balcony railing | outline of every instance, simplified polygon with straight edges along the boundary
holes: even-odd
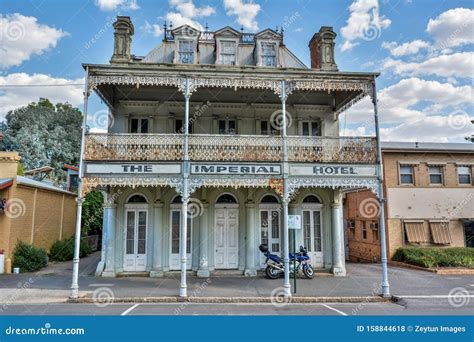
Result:
[[[183,159],[183,134],[87,134],[85,140],[85,160],[108,161],[178,161]],[[189,157],[191,161],[256,162],[280,162],[282,157],[282,138],[278,136],[248,135],[214,135],[192,134],[189,138]],[[293,162],[336,163],[376,163],[376,145],[375,138],[342,137],[338,138],[318,137],[288,136],[287,141],[287,147],[288,161]]]

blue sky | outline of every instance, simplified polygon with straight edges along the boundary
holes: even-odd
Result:
[[[336,62],[341,71],[378,71],[382,73],[378,83],[383,139],[388,140],[445,141],[462,142],[465,136],[472,134],[473,127],[469,121],[473,107],[473,72],[474,14],[472,1],[384,0],[325,1],[305,0],[283,1],[217,0],[206,1],[176,0],[149,1],[145,0],[91,0],[87,1],[31,0],[1,0],[0,5],[1,44],[0,51],[0,119],[9,110],[45,96],[55,101],[67,101],[81,108],[82,102],[83,63],[108,63],[113,49],[113,30],[111,25],[117,14],[130,15],[136,29],[131,52],[137,55],[145,55],[162,41],[161,28],[165,20],[172,20],[175,27],[185,22],[201,28],[208,24],[211,31],[229,25],[239,29],[243,24],[245,31],[255,32],[266,28],[285,27],[285,43],[305,64],[309,65],[308,40],[322,26],[333,26],[337,36]],[[372,110],[369,101],[363,101],[341,116],[341,131],[348,135],[362,135],[373,134]],[[96,97],[91,100],[91,113],[105,108]],[[59,87],[24,87],[35,84],[71,84]]]

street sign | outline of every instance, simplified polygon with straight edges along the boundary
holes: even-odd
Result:
[[[291,229],[301,229],[301,215],[288,215],[288,228]]]

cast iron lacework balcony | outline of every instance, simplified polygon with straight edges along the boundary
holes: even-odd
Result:
[[[182,160],[183,152],[183,134],[87,134],[85,140],[85,160],[94,161],[177,161]],[[250,135],[225,135],[191,134],[189,138],[189,156],[191,161],[258,162],[281,162],[282,148],[282,138],[278,136]],[[292,162],[372,164],[376,162],[376,143],[375,138],[342,137],[338,138],[321,137],[287,136],[288,161]]]

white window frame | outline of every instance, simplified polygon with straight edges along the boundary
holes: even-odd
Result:
[[[468,165],[457,165],[457,175],[458,185],[465,186],[472,185],[472,167]],[[467,183],[461,183],[460,181],[460,177],[461,175],[468,176],[469,178],[469,182]],[[460,168],[467,168],[467,173],[460,173]]]
[[[440,186],[444,185],[444,170],[443,166],[439,165],[428,165],[429,184],[433,186]],[[440,176],[441,178],[441,182],[439,183],[433,183],[431,179],[432,174],[434,176]],[[439,169],[439,174],[438,172],[434,173],[432,173],[432,168],[435,168]]]
[[[218,132],[216,133],[220,134],[235,135],[237,134],[237,120],[233,118],[220,118],[222,119],[217,119],[217,126]],[[220,132],[220,122],[223,121],[225,122],[225,132],[223,133]],[[229,124],[230,120],[234,122],[234,126],[235,128],[233,132],[230,131]]]
[[[399,164],[399,184],[403,186],[411,186],[415,185],[415,184],[414,165],[408,164]],[[407,175],[407,173],[402,173],[402,168],[404,168],[405,167],[409,167],[411,170],[412,183],[403,183],[402,180],[402,175]]]
[[[237,41],[233,40],[229,40],[225,39],[227,40],[219,40],[219,64],[226,65],[237,65]],[[234,52],[233,54],[231,53],[224,52],[224,44],[229,43],[233,44]],[[225,63],[224,60],[223,56],[233,56],[233,63]]]
[[[263,41],[261,42],[260,43],[260,52],[259,56],[260,60],[260,64],[261,66],[270,67],[277,67],[278,65],[278,46],[277,42],[269,41]],[[275,51],[274,55],[268,54],[267,53],[264,47],[264,46],[268,45],[272,45],[275,47],[274,51]],[[265,63],[266,59],[271,57],[274,57],[274,65],[269,65]]]
[[[182,64],[195,64],[195,60],[196,54],[194,40],[190,39],[178,39],[177,44],[177,63]],[[192,57],[190,62],[183,62],[181,58],[181,54],[191,54]],[[192,51],[185,51],[181,49],[181,43],[185,43],[185,42],[190,44],[190,50]]]
[[[316,137],[321,136],[321,122],[318,120],[301,120],[299,124],[299,128],[300,136],[311,136]],[[317,125],[317,135],[313,135],[312,132],[312,125],[315,124]],[[304,135],[304,128],[303,130],[304,124],[308,124],[308,135]]]
[[[142,116],[133,116],[129,118],[129,126],[128,133],[135,134],[139,134],[144,133],[142,134],[151,133],[152,130],[150,124],[152,123],[151,122],[150,118]],[[137,132],[132,133],[132,120],[138,120]],[[142,132],[142,122],[143,120],[147,120],[148,122],[148,128],[147,132]]]

